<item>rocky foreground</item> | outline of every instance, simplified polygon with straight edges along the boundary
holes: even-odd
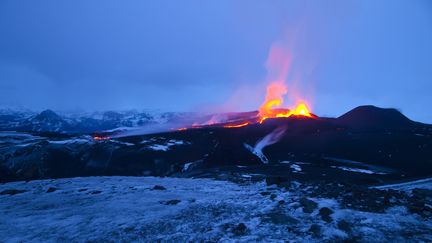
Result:
[[[244,175],[237,183],[210,179],[162,178],[154,177],[96,177],[29,181],[0,184],[0,235],[2,240],[8,242],[30,242],[34,241],[53,242],[65,241],[128,242],[168,241],[173,242],[196,241],[222,242],[235,240],[244,242],[257,241],[276,242],[291,241],[295,242],[310,241],[399,242],[403,241],[428,242],[432,241],[432,179],[426,179],[414,182],[371,188],[341,183],[302,183],[281,177],[268,177],[261,181],[251,182],[252,175]]]

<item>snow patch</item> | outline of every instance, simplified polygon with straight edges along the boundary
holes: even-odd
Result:
[[[370,174],[379,174],[383,175],[387,173],[381,172],[375,172],[371,170],[365,169],[356,168],[341,166],[332,166],[330,167],[346,171],[361,173]]]
[[[432,178],[425,178],[427,179],[423,179],[401,183],[393,184],[378,186],[373,187],[379,189],[384,190],[390,189],[399,190],[408,191],[412,190],[416,188],[423,189],[427,189],[432,190]]]
[[[172,139],[163,144],[153,144],[146,147],[152,150],[161,151],[167,151],[171,148],[170,147],[178,145],[183,145],[188,144],[181,140],[176,140]],[[147,140],[145,140],[140,143],[145,143],[143,142]]]
[[[134,143],[124,142],[116,140],[110,140],[111,142],[124,145],[129,146],[134,146],[135,144]]]
[[[54,141],[52,140],[48,141],[49,143],[54,144],[64,145],[65,144],[71,144],[76,143],[81,144],[85,143],[89,143],[92,142],[87,139],[79,138],[74,138],[76,139],[59,140]]]
[[[185,172],[188,170],[193,163],[188,163],[184,164],[182,171]]]
[[[169,146],[165,145],[155,144],[153,145],[149,145],[148,148],[152,150],[159,151],[167,151],[169,150]]]
[[[297,173],[302,171],[302,169],[299,165],[295,164],[290,165],[290,168],[293,169],[293,172]]]
[[[282,161],[279,163],[284,164],[289,164],[293,162],[291,161]]]

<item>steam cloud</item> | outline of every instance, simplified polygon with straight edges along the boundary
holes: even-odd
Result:
[[[278,127],[273,131],[269,134],[267,135],[256,143],[255,147],[253,147],[245,143],[244,144],[245,148],[247,149],[258,157],[265,165],[269,162],[267,157],[263,154],[263,149],[268,146],[276,143],[281,139],[284,134],[286,130],[286,127]]]

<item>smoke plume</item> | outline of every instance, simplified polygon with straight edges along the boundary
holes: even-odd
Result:
[[[278,127],[273,131],[269,134],[264,137],[255,144],[255,148],[245,143],[244,145],[246,149],[247,149],[258,157],[265,164],[269,163],[268,162],[268,158],[264,155],[262,150],[266,147],[273,144],[277,143],[282,137],[286,131],[286,127]]]

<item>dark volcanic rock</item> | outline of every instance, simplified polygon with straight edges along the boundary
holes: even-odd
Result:
[[[300,199],[300,203],[303,208],[303,212],[307,213],[311,213],[317,208],[318,204],[315,202],[311,200],[304,197]]]
[[[166,188],[160,185],[156,185],[151,189],[154,190],[166,190]]]
[[[332,198],[337,199],[344,195],[345,195],[350,192],[351,192],[352,188],[350,186],[336,182],[331,182],[333,183],[320,183],[314,187],[316,187],[310,194],[311,197],[319,197]]]
[[[344,232],[350,233],[352,229],[351,228],[350,224],[345,220],[340,220],[342,221],[337,222],[337,227],[341,230],[346,231]]]
[[[311,232],[313,237],[317,238],[318,237],[321,235],[321,226],[320,226],[316,224],[312,224],[310,228],[309,227],[309,232]]]
[[[58,188],[50,187],[49,187],[46,192],[47,193],[55,192],[57,189]]]
[[[428,189],[415,188],[412,192],[414,196],[422,198],[432,198],[432,190]]]
[[[26,192],[26,190],[25,190],[9,189],[7,190],[3,190],[5,191],[0,192],[0,195],[14,195]]]
[[[232,232],[236,235],[243,235],[245,234],[247,230],[247,226],[243,223],[239,223],[237,226],[232,229]]]
[[[386,191],[375,189],[369,189],[365,187],[358,187],[353,189],[352,193],[346,194],[342,199],[343,205],[349,208],[352,208],[363,211],[383,213],[385,210],[391,206],[390,199],[403,196],[399,192],[393,191]]]
[[[264,219],[264,222],[270,222],[274,224],[282,224],[287,225],[298,224],[299,222],[300,221],[282,212],[278,211],[274,211],[264,215],[263,221]]]
[[[324,207],[319,210],[319,214],[324,221],[329,222],[333,221],[332,217],[331,219],[331,214],[335,213],[331,209],[327,207]]]
[[[283,183],[288,183],[289,181],[290,180],[286,177],[276,176],[270,176],[266,177],[266,183],[268,186],[273,185],[281,185]]]
[[[414,189],[411,197],[408,201],[409,203],[408,208],[410,212],[415,213],[423,217],[427,218],[432,217],[432,201],[431,190],[425,189]]]
[[[175,199],[172,200],[164,201],[159,202],[162,204],[167,205],[175,205],[181,202],[181,200]]]

